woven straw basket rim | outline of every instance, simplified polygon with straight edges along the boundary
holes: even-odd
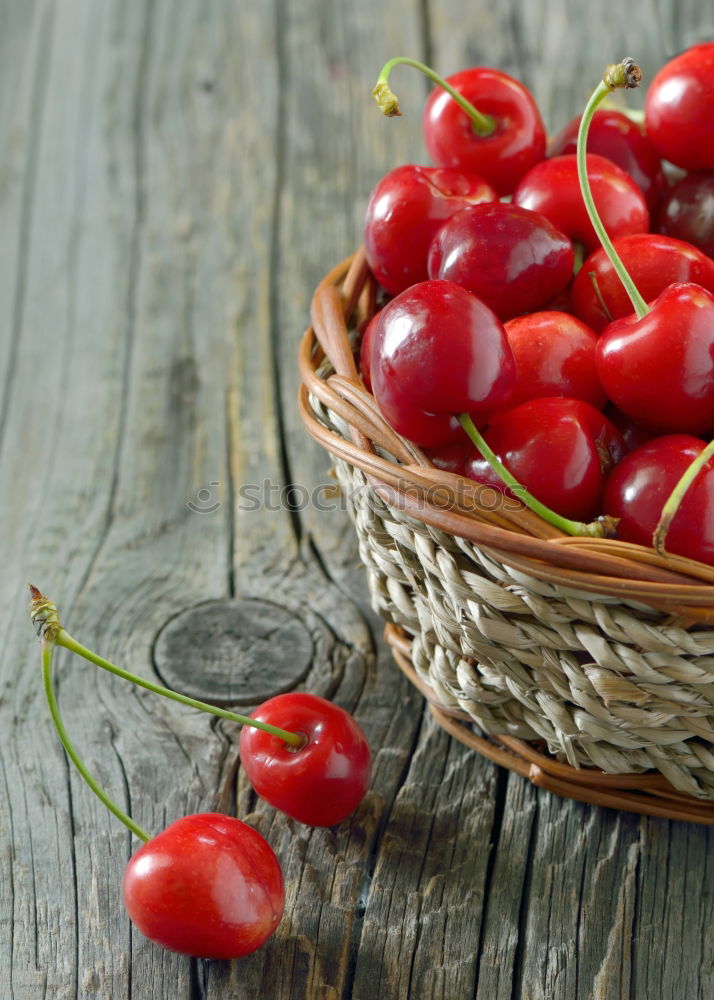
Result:
[[[412,521],[471,543],[503,566],[582,598],[597,595],[660,612],[661,619],[685,627],[714,625],[714,567],[613,539],[566,537],[529,510],[493,509],[493,490],[433,467],[420,449],[398,436],[386,422],[359,376],[349,331],[364,323],[375,312],[377,288],[361,249],[329,272],[317,287],[311,305],[312,324],[302,338],[299,354],[301,385],[298,405],[308,433],[340,462],[362,474],[373,491],[387,504],[396,504]],[[593,768],[573,767],[541,752],[530,742],[500,733],[482,737],[473,732],[468,715],[443,703],[410,663],[410,636],[391,623],[385,632],[398,664],[424,694],[438,723],[463,742],[537,784],[563,796],[641,813],[714,824],[714,801],[704,801],[673,787],[661,774],[606,774]],[[337,417],[347,431],[343,434],[317,416],[315,404]]]

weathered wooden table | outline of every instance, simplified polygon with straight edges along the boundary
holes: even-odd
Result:
[[[708,0],[646,0],[605,6],[577,0],[505,0],[501,3],[286,0],[2,0],[0,7],[0,459],[2,659],[0,663],[0,998],[319,998],[618,998],[692,1000],[714,997],[713,830],[619,814],[552,798],[468,752],[435,726],[420,697],[392,664],[371,611],[346,514],[330,489],[329,460],[303,433],[296,410],[296,348],[319,276],[357,246],[366,197],[379,176],[396,163],[424,159],[418,122],[427,84],[406,68],[394,75],[406,114],[398,120],[381,119],[369,95],[381,63],[394,54],[421,56],[446,73],[479,61],[508,70],[532,86],[552,130],[579,110],[605,64],[631,53],[649,79],[668,55],[713,33],[714,13]],[[66,654],[57,660],[58,694],[67,724],[92,770],[144,827],[154,831],[190,810],[233,810],[265,833],[283,862],[287,884],[286,916],[272,941],[252,957],[232,964],[194,961],[162,952],[132,931],[119,897],[123,868],[135,844],[69,768],[44,708],[36,641],[27,616],[28,579],[54,597],[71,632],[112,660],[192,694],[242,708],[295,684],[329,696],[356,713],[376,751],[373,787],[354,819],[329,832],[299,827],[255,799],[237,767],[234,727],[139,691]]]

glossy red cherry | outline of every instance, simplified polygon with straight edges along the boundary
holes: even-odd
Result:
[[[124,902],[132,922],[150,940],[172,951],[203,958],[230,959],[249,954],[261,946],[279,925],[284,905],[284,889],[281,869],[273,850],[259,833],[237,819],[216,812],[188,816],[176,821],[137,850],[128,863],[123,880]]]
[[[649,441],[654,437],[654,433],[644,428],[618,409],[612,403],[608,403],[603,412],[619,431],[623,439],[627,451],[633,451]]]
[[[515,382],[515,363],[503,326],[496,315],[482,302],[462,287],[451,282],[435,280],[417,284],[395,298],[382,309],[374,336],[371,354],[371,376],[374,395],[384,415],[397,432],[425,447],[433,447],[457,439],[448,433],[454,415],[466,412],[481,424],[494,412],[507,404]],[[442,422],[444,435],[440,440],[424,436],[425,418]]]
[[[571,239],[584,245],[589,252],[599,247],[599,241],[588,215],[580,189],[575,155],[570,154],[546,160],[532,168],[520,181],[513,194],[513,203],[542,214]],[[591,153],[586,158],[588,176],[596,206],[610,238],[649,231],[649,214],[644,196],[639,188],[626,172],[604,157]]]
[[[378,396],[379,407],[387,421],[397,433],[424,448],[437,448],[460,441],[463,435],[463,430],[456,416],[447,414],[432,414],[415,405],[407,395],[401,391],[397,383],[392,381],[391,385],[381,387],[379,393],[373,389],[373,395]]]
[[[605,406],[606,397],[597,375],[595,363],[596,334],[577,318],[564,312],[542,310],[512,319],[504,325],[516,362],[516,385],[509,405],[509,409],[529,400],[549,396],[559,396],[581,399],[600,409]]]
[[[613,246],[645,301],[652,301],[670,284],[682,281],[696,283],[714,293],[714,261],[686,242],[657,234],[637,234],[613,240]],[[574,313],[597,332],[601,332],[611,320],[627,316],[633,312],[632,303],[605,252],[602,248],[592,253],[585,261],[574,280],[571,292],[572,306]]]
[[[567,286],[555,296],[547,301],[542,308],[543,311],[553,311],[569,313],[573,312],[571,300],[571,293],[573,281],[572,277]]]
[[[305,736],[305,745],[296,749],[272,734],[246,726],[241,730],[239,747],[241,763],[256,793],[282,812],[302,823],[313,826],[331,826],[340,822],[353,812],[366,794],[371,774],[371,752],[363,733],[354,718],[334,703],[309,693],[291,692],[268,700],[252,713],[253,718]]]
[[[469,118],[446,91],[438,87],[431,92],[425,106],[422,125],[426,148],[433,162],[441,166],[456,167],[479,174],[502,195],[511,193],[522,175],[544,157],[546,141],[544,125],[533,97],[521,83],[502,71],[484,67],[477,67],[461,71],[447,78],[447,82],[482,114],[493,119],[493,130],[484,136],[477,135]]]
[[[396,168],[384,176],[374,188],[367,206],[364,227],[364,244],[368,263],[376,279],[391,295],[395,295],[415,283],[427,279],[427,255],[430,242],[443,222],[461,209],[484,202],[497,201],[496,191],[480,177],[459,169],[405,165]]]
[[[664,434],[675,433],[702,434],[714,428],[714,295],[697,285],[681,282],[667,287],[651,305],[649,312],[639,319],[634,315],[614,321],[603,332],[598,342],[596,354],[598,374],[609,399],[624,413],[647,428]]]
[[[600,499],[606,476],[626,451],[618,431],[598,410],[583,401],[563,398],[544,398],[526,402],[494,418],[484,435],[485,440],[508,469],[530,493],[553,510],[566,517],[578,520],[589,520],[599,512]],[[476,481],[488,483],[499,489],[504,488],[486,461],[478,455],[468,464],[467,474]]]
[[[658,232],[689,242],[711,258],[714,257],[714,172],[689,174],[676,183],[662,202],[657,219]]]
[[[425,454],[435,468],[455,474],[465,476],[468,462],[475,456],[476,450],[473,444],[465,435],[462,429],[460,440],[437,448],[425,450]]]
[[[429,252],[428,265],[430,278],[441,278],[462,285],[484,302],[503,320],[540,307],[565,288],[572,276],[574,256],[571,241],[541,215],[511,204],[497,203],[479,205],[460,211],[442,225],[432,242]]]
[[[617,109],[599,109],[594,114],[588,133],[587,150],[610,160],[623,169],[635,182],[644,194],[650,214],[655,212],[666,189],[666,182],[659,155],[637,124]],[[548,157],[575,153],[580,122],[580,115],[573,119],[551,139],[548,145]]]
[[[603,508],[618,519],[617,536],[622,540],[650,546],[664,505],[683,473],[707,444],[703,440],[687,435],[676,434],[657,437],[626,456],[610,474],[603,495]],[[684,496],[666,535],[666,551],[714,565],[714,460],[710,460],[700,472]]]
[[[665,64],[654,77],[647,90],[644,104],[646,133],[662,158],[687,170],[714,170],[714,117],[711,110],[714,105],[714,43],[708,42],[690,48]]]

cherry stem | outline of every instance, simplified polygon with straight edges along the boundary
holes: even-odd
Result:
[[[607,319],[608,323],[613,321],[612,315],[605,301],[599,286],[596,272],[592,271],[587,273],[592,286],[593,291],[602,310]]]
[[[44,690],[52,719],[61,742],[68,756],[85,782],[111,813],[117,817],[134,835],[146,843],[151,836],[130,818],[109,796],[92,776],[70,739],[63,722],[55,694],[52,673],[55,640],[44,636],[41,642],[41,655]]]
[[[606,254],[622,283],[631,301],[638,319],[642,319],[649,312],[649,308],[620,259],[599,216],[593,198],[587,173],[586,158],[587,135],[595,110],[613,90],[636,87],[641,79],[641,70],[631,59],[627,58],[620,63],[608,67],[604,73],[603,80],[595,90],[587,104],[580,123],[577,142],[577,168],[581,191],[588,215]]]
[[[480,454],[503,482],[525,506],[549,523],[570,536],[604,537],[613,534],[616,521],[607,515],[589,523],[575,521],[558,514],[538,500],[526,490],[503,464],[489,446],[474,424],[469,414],[463,413],[458,416],[459,422]]]
[[[494,133],[496,126],[496,119],[479,111],[465,98],[432,69],[420,61],[406,57],[395,57],[387,62],[382,69],[373,91],[373,95],[381,111],[388,117],[401,116],[398,99],[389,86],[388,79],[392,69],[397,65],[402,64],[418,69],[434,83],[446,91],[469,117],[475,134],[483,139]]]
[[[56,636],[56,643],[81,656],[105,670],[152,692],[187,706],[245,725],[260,729],[281,739],[288,744],[297,748],[304,745],[305,740],[302,735],[290,732],[261,721],[225,710],[178,693],[125,670],[111,663],[79,643],[61,627]]]
[[[658,523],[653,534],[653,548],[662,555],[666,554],[665,544],[667,535],[672,522],[677,513],[688,490],[703,467],[714,453],[714,439],[694,458],[677,483],[663,506]]]
[[[242,725],[247,725],[264,731],[281,739],[292,747],[299,748],[305,744],[305,736],[288,731],[251,717],[240,715],[180,694],[127,671],[111,663],[81,644],[68,634],[61,625],[56,607],[36,588],[30,585],[31,595],[31,615],[33,622],[38,628],[38,634],[43,640],[49,638],[55,643],[79,655],[103,669],[152,692],[192,708],[224,718]]]

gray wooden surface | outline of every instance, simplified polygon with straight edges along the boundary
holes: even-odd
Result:
[[[423,159],[418,120],[426,83],[404,68],[394,74],[405,117],[388,122],[373,107],[369,93],[381,64],[393,54],[424,56],[445,73],[479,61],[511,71],[532,87],[552,131],[578,110],[606,63],[630,53],[649,79],[661,62],[688,43],[714,34],[711,0],[645,0],[605,5],[579,0],[395,0],[56,0],[0,0],[0,550],[0,998],[88,998],[427,998],[497,1000],[706,1000],[714,995],[713,830],[618,814],[554,799],[464,750],[434,725],[421,700],[392,664],[372,615],[345,512],[302,505],[302,493],[329,484],[329,458],[308,440],[297,419],[295,354],[313,288],[324,271],[356,247],[365,198],[380,175],[399,162]],[[119,895],[131,839],[70,770],[45,714],[37,646],[27,615],[28,579],[53,596],[76,637],[133,670],[232,705],[296,683],[329,695],[357,714],[376,752],[373,788],[353,820],[332,831],[311,831],[280,817],[253,797],[237,767],[233,728],[131,688],[66,655],[58,657],[59,696],[69,729],[96,775],[144,827],[155,830],[190,810],[234,808],[267,836],[283,862],[287,883],[287,913],[266,948],[240,963],[209,963],[168,955],[131,932]]]

